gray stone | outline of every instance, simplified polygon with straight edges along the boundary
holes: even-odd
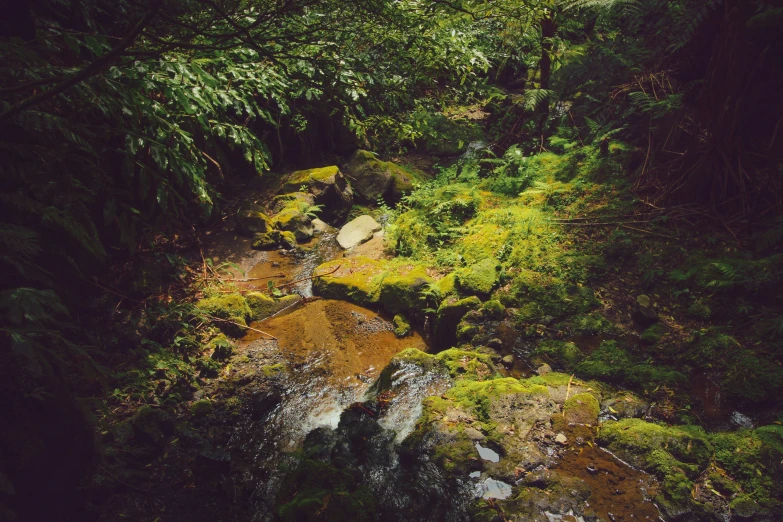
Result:
[[[514,362],[514,356],[512,355],[505,355],[501,360],[504,366],[510,367],[513,366]]]
[[[349,249],[359,245],[371,239],[375,233],[383,228],[371,217],[367,215],[363,215],[353,220],[342,227],[337,237],[337,241],[343,249]]]
[[[327,223],[317,218],[312,220],[311,225],[313,226],[314,232],[317,235],[322,234],[328,231],[330,227]]]
[[[645,295],[639,295],[636,300],[633,316],[633,318],[643,326],[648,326],[658,321],[658,315],[653,306],[651,299]]]
[[[536,370],[538,375],[541,376],[545,375],[552,372],[552,367],[548,364],[543,364]]]

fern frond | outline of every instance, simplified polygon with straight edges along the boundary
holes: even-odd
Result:
[[[676,24],[672,32],[673,38],[670,47],[670,51],[675,51],[680,49],[686,45],[694,36],[703,22],[708,18],[710,14],[722,4],[723,0],[692,0],[685,9],[681,18]]]
[[[530,89],[524,92],[524,106],[526,110],[531,112],[536,110],[541,104],[557,99],[557,94],[554,90],[540,89]]]

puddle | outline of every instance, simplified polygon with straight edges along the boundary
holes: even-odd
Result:
[[[506,499],[512,495],[512,488],[509,484],[490,478],[489,478],[476,485],[476,495],[485,499],[497,499],[501,500]]]
[[[488,461],[495,463],[500,462],[500,455],[492,449],[486,448],[482,446],[477,441],[476,448],[481,458]]]

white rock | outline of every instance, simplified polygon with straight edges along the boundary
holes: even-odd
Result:
[[[566,444],[568,439],[567,438],[563,433],[558,433],[555,438],[555,441],[560,444]]]
[[[330,228],[328,224],[318,218],[314,218],[311,223],[314,228],[315,234],[321,234],[325,232]]]
[[[342,248],[347,250],[363,243],[369,240],[373,237],[374,233],[379,231],[383,228],[373,218],[367,215],[363,215],[353,220],[342,227],[337,237],[337,241]]]

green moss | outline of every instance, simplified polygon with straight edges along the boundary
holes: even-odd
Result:
[[[597,423],[600,406],[597,399],[591,393],[581,393],[573,396],[568,399],[563,406],[563,414],[566,421],[570,423],[583,424],[590,424],[594,425]]]
[[[206,399],[201,399],[196,401],[191,404],[189,409],[191,414],[196,417],[202,417],[207,415],[212,412],[213,408],[213,404],[210,400]]]
[[[377,509],[376,499],[369,488],[361,484],[354,473],[349,469],[340,469],[330,464],[312,460],[304,460],[285,478],[278,494],[277,513],[281,520],[295,522],[322,520],[330,522],[339,522],[349,520],[373,520]]]
[[[481,302],[475,295],[461,300],[452,297],[447,299],[439,306],[437,313],[436,336],[442,348],[447,348],[453,346],[456,341],[456,332],[458,324],[468,311],[477,309],[481,306]]]
[[[482,305],[481,309],[485,317],[489,319],[498,321],[504,319],[506,315],[506,309],[499,301],[495,300],[489,300]]]
[[[655,323],[644,331],[641,335],[641,340],[646,344],[652,345],[657,343],[666,333],[666,327],[659,323]]]
[[[446,297],[451,295],[456,294],[456,274],[452,272],[453,273],[448,274],[433,284],[434,288],[439,292],[442,297]]]
[[[272,377],[280,375],[286,371],[286,366],[281,363],[277,363],[279,364],[261,366],[262,373],[267,377]]]
[[[281,247],[290,249],[296,247],[297,243],[296,237],[294,233],[287,231],[272,230],[265,233],[258,233],[253,237],[252,248],[258,250],[273,250]]]
[[[663,482],[663,497],[659,500],[676,506],[690,503],[693,481],[709,464],[712,451],[712,446],[703,430],[694,426],[669,427],[647,422],[640,419],[625,419],[618,421],[605,422],[599,433],[599,441],[622,458],[639,467],[657,475]]]
[[[273,315],[297,302],[302,299],[297,295],[291,295],[285,296],[279,299],[274,298],[260,292],[248,292],[245,296],[251,311],[251,321],[257,321],[262,320]]]
[[[271,227],[271,219],[258,208],[254,207],[240,209],[235,217],[237,232],[242,235],[250,237],[257,233],[266,233]]]
[[[408,336],[411,332],[412,328],[409,321],[405,316],[401,314],[396,314],[393,319],[393,324],[394,332],[397,337],[402,338]]]
[[[614,324],[597,312],[585,315],[577,315],[568,319],[563,325],[572,333],[576,335],[586,335],[595,336],[603,334],[610,334],[615,332],[616,328]]]
[[[574,370],[580,376],[640,387],[646,388],[662,385],[674,386],[687,380],[684,374],[662,365],[636,362],[627,351],[619,347],[615,341],[603,341],[600,347],[578,364]]]
[[[507,394],[548,395],[548,389],[544,386],[535,384],[511,378],[496,379],[481,381],[461,380],[445,394],[446,398],[454,401],[465,410],[473,412],[483,422],[489,421],[489,402],[494,398]]]
[[[510,287],[499,295],[501,302],[507,306],[519,307],[518,319],[524,321],[549,316],[557,318],[575,314],[583,314],[598,305],[598,301],[590,288],[574,285],[570,285],[557,278],[526,269],[522,269],[515,275]]]
[[[380,287],[380,302],[387,311],[395,314],[417,310],[421,304],[421,293],[426,290],[432,281],[422,266],[414,266],[399,269],[383,278]]]
[[[458,289],[464,294],[469,295],[488,296],[500,281],[500,273],[502,266],[495,259],[487,258],[475,264],[456,272],[456,281]]]
[[[226,334],[237,337],[241,337],[246,333],[246,329],[241,327],[247,325],[247,321],[251,318],[251,310],[245,298],[239,294],[227,294],[203,299],[196,304],[198,308],[211,316],[215,318],[228,320],[239,324],[234,324],[224,321],[217,321],[218,325]]]
[[[584,354],[574,343],[554,340],[544,340],[537,345],[534,352],[537,355],[543,356],[556,367],[571,371],[578,363],[584,359]]]
[[[233,352],[233,347],[232,345],[225,335],[221,334],[209,341],[207,345],[207,349],[211,350],[211,358],[215,360],[222,361],[230,357]]]
[[[545,386],[556,387],[567,386],[569,382],[573,382],[571,375],[557,372],[551,372],[541,376],[535,376],[521,380],[525,383]]]
[[[490,355],[481,353],[474,351],[469,351],[452,348],[439,353],[436,356],[437,360],[445,364],[451,376],[456,379],[464,379],[481,381],[495,378],[499,376],[496,371]]]
[[[329,183],[336,176],[340,174],[338,166],[328,166],[326,167],[317,168],[306,170],[293,172],[282,189],[283,192],[294,192],[299,191],[301,187],[309,188],[315,184]]]
[[[386,275],[384,263],[361,256],[348,258],[338,259],[321,265],[316,269],[315,274],[330,274],[315,278],[312,285],[314,293],[326,298],[345,300],[361,305],[375,304],[379,301],[381,283]]]
[[[312,238],[314,230],[311,223],[311,218],[297,208],[287,208],[274,217],[274,227],[279,230],[293,233],[294,237],[297,242],[306,242]]]

